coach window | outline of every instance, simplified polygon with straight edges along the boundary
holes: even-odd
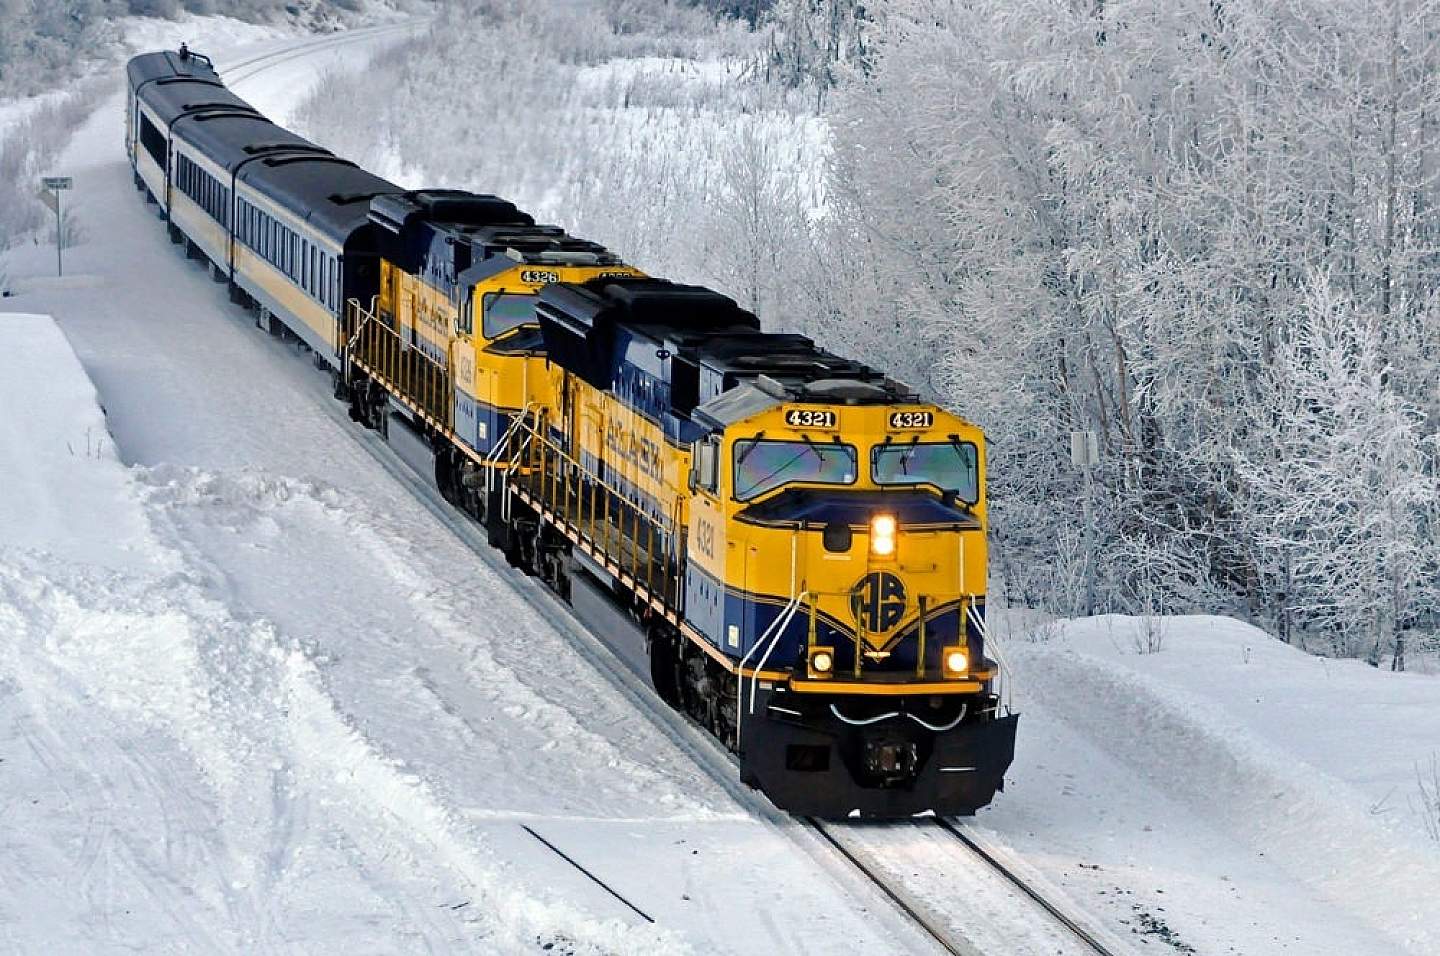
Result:
[[[141,113],[141,133],[140,137],[142,145],[158,165],[165,167],[165,155],[166,149],[165,138],[148,117]]]

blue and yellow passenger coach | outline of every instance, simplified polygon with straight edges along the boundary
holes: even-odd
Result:
[[[1017,718],[1000,704],[998,667],[987,652],[985,446],[981,430],[874,369],[824,350],[804,336],[764,332],[757,317],[714,290],[649,277],[602,246],[544,224],[502,198],[448,189],[405,190],[270,122],[226,88],[208,59],[183,50],[139,56],[129,63],[125,146],[137,183],[171,232],[268,330],[300,342],[331,375],[354,420],[387,434],[395,422],[428,444],[440,494],[485,527],[493,545],[568,601],[580,585],[634,618],[656,691],[737,754],[742,778],[794,813],[826,817],[972,813],[992,800],[1012,760]]]

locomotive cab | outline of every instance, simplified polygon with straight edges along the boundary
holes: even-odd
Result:
[[[968,813],[989,802],[1013,756],[1014,719],[1000,715],[996,663],[985,655],[984,618],[986,575],[983,436],[975,426],[897,389],[894,383],[818,382],[799,388],[762,377],[698,409],[696,417],[713,428],[694,448],[686,620],[737,665],[738,742],[744,771],[784,808],[822,816],[919,812]]]

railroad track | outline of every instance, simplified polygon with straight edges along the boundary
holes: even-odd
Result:
[[[963,828],[944,818],[934,818],[933,824],[962,844],[975,856],[1048,914],[1097,956],[1116,956],[1114,951],[1105,946],[1086,928],[1041,893],[965,832]]]
[[[859,848],[842,837],[846,826],[806,817],[804,824],[838,854],[943,950],[953,956],[1002,956],[985,949],[956,930],[904,887],[884,875],[884,867],[878,863],[871,851]],[[964,831],[963,827],[944,818],[929,818],[914,825],[933,828],[965,848],[967,854],[1004,880],[1006,884],[1043,911],[1065,935],[1076,942],[1083,951],[1100,956],[1119,956],[1119,952],[1100,941],[1094,933]]]
[[[970,941],[955,931],[946,928],[940,920],[928,912],[928,907],[913,898],[907,891],[884,878],[867,854],[857,851],[835,835],[837,830],[842,829],[815,818],[804,818],[805,825],[813,831],[854,869],[903,913],[912,923],[941,948],[953,956],[988,956]]]
[[[325,50],[380,37],[416,30],[429,21],[421,19],[340,32],[298,43],[279,50],[253,56],[239,62],[216,68],[229,86],[242,83],[280,64]]]

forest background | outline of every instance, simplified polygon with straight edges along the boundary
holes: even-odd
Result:
[[[775,0],[590,0],[442,0],[433,29],[357,73],[329,76],[294,121],[317,140],[401,182],[494,191],[662,276],[717,286],[766,321],[883,368],[984,427],[989,437],[993,597],[1058,614],[1232,612],[1310,650],[1404,669],[1408,655],[1440,651],[1440,0]],[[208,0],[0,0],[0,96],[31,92],[83,37],[100,36],[110,8],[166,14],[216,6]],[[340,15],[357,4],[237,0],[223,12],[251,17]],[[1071,460],[1071,434],[1094,433],[1099,462],[1084,469]]]

